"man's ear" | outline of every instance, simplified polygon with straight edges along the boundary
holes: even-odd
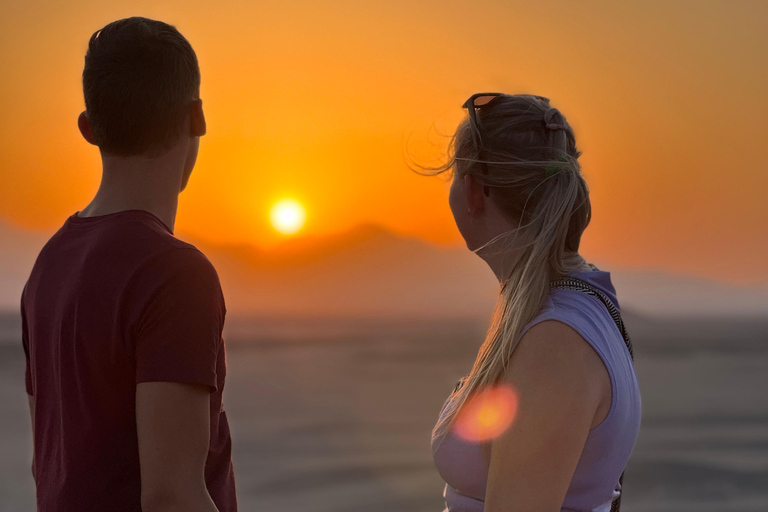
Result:
[[[85,111],[80,113],[78,120],[78,126],[81,133],[84,139],[89,143],[93,145],[97,145],[93,133],[92,128],[88,120],[87,115]]]
[[[190,118],[190,135],[194,137],[199,137],[205,135],[207,127],[202,105],[202,99],[196,99],[191,103]]]
[[[471,214],[475,215],[483,212],[485,207],[485,199],[484,188],[471,174],[466,174],[464,177],[464,187],[468,206]]]

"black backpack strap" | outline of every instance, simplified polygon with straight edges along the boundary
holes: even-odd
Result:
[[[592,285],[582,280],[567,276],[551,282],[549,288],[555,288],[575,290],[589,294],[598,298],[604,305],[608,311],[623,338],[632,359],[634,359],[633,349],[631,341],[618,309],[606,294]]]
[[[617,327],[623,338],[632,360],[634,360],[633,347],[629,336],[618,309],[606,294],[592,285],[582,280],[569,276],[565,276],[551,282],[549,287],[552,289],[556,288],[574,290],[589,294],[598,298],[605,306]],[[622,490],[619,495],[613,500],[610,512],[619,512],[623,490],[623,481],[624,471],[618,480]]]

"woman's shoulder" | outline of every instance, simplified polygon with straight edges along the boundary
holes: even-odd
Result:
[[[585,283],[595,292],[602,295],[602,299],[595,294],[579,290],[555,287],[550,290],[540,313],[527,325],[525,330],[544,320],[558,320],[570,326],[587,338],[591,338],[595,336],[602,337],[607,333],[614,335],[615,323],[603,300],[607,301],[620,311],[620,307],[615,288],[611,280],[610,272],[600,270],[593,266],[593,270],[571,272],[568,276],[579,280]]]
[[[573,289],[552,288],[551,289],[539,314],[523,327],[520,335],[522,339],[532,328],[545,322],[552,321],[563,324],[579,335],[583,339],[585,347],[590,346],[600,357],[607,368],[609,373],[613,373],[613,365],[626,365],[624,359],[629,358],[621,333],[606,306],[598,296]],[[615,290],[611,282],[610,273],[599,270],[573,272],[570,276],[584,281],[601,293],[618,309],[618,303]]]
[[[620,381],[626,388],[637,388],[632,358],[625,340],[611,313],[601,299],[594,295],[577,290],[556,288],[551,290],[540,313],[523,328],[521,336],[536,326],[550,320],[566,325],[582,337],[585,347],[589,345],[600,358],[613,383]],[[611,283],[610,272],[597,271],[576,273],[574,277],[585,281],[604,295],[616,309],[620,311],[615,289]]]
[[[585,361],[589,359],[598,366],[602,366],[602,362],[593,349],[583,333],[567,322],[563,322],[556,317],[548,317],[531,326],[522,336],[517,351],[524,346],[537,348],[527,350],[534,354],[540,354],[542,358],[551,360],[553,356],[563,359],[564,363],[573,366],[573,360]]]

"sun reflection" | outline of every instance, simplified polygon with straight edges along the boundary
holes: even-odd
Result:
[[[513,422],[517,412],[519,401],[518,393],[513,387],[506,385],[497,385],[478,393],[463,406],[456,420],[454,431],[457,436],[470,441],[486,441],[497,437],[507,430]]]

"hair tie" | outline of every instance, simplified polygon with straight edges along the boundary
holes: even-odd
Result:
[[[563,117],[559,110],[553,107],[551,107],[546,110],[543,117],[543,120],[547,129],[554,131],[561,130],[567,130]]]

